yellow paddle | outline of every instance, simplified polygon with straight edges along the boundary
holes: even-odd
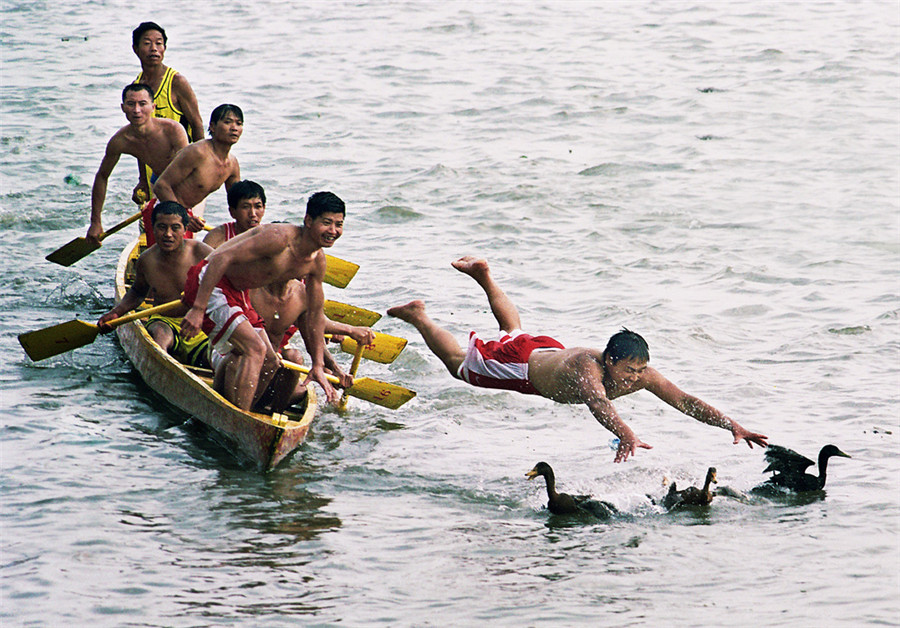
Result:
[[[382,316],[380,313],[350,305],[328,300],[324,301],[324,313],[330,320],[354,326],[372,327]]]
[[[362,347],[362,357],[377,362],[387,364],[392,363],[400,354],[407,344],[407,339],[401,338],[378,332],[374,332],[375,336],[373,342]],[[341,348],[345,353],[356,354],[359,348],[356,341],[346,335],[341,344]]]
[[[327,264],[324,281],[339,288],[346,287],[359,269],[359,265],[326,254],[326,260]]]
[[[98,238],[99,242],[89,241],[86,237],[81,237],[74,239],[65,245],[46,256],[47,260],[60,265],[68,267],[101,247],[102,240],[141,218],[141,212],[138,212],[101,234]]]
[[[30,358],[34,361],[39,361],[92,343],[100,333],[100,328],[95,324],[80,321],[76,319],[47,328],[18,335],[18,340]],[[182,303],[179,299],[155,307],[140,311],[111,320],[107,324],[113,328],[129,322],[174,309]]]
[[[352,362],[349,374],[355,380],[361,360],[365,346],[361,345],[358,345],[355,352],[353,361]],[[344,390],[338,405],[338,410],[342,412],[346,410],[349,398],[349,394],[347,390]]]
[[[397,385],[383,382],[366,377],[355,379],[353,384],[347,391],[348,395],[391,409],[397,409],[405,403],[416,396],[415,392]],[[282,361],[283,366],[305,374],[309,374],[309,368],[289,361]],[[327,380],[333,384],[339,384],[338,378],[332,375],[326,375]]]

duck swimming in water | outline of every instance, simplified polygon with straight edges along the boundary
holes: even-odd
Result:
[[[716,471],[715,467],[710,467],[707,472],[704,485],[702,489],[692,486],[680,491],[678,490],[674,481],[671,485],[668,492],[661,501],[661,505],[668,510],[681,506],[696,506],[709,505],[713,499],[714,493],[710,487],[712,483],[717,483]]]
[[[753,489],[754,492],[763,492],[774,487],[784,488],[797,492],[817,491],[823,489],[826,481],[826,471],[829,458],[835,456],[850,458],[851,456],[843,452],[834,445],[830,444],[825,446],[820,450],[818,458],[818,476],[806,473],[806,469],[815,463],[811,460],[787,448],[775,445],[768,445],[765,454],[765,460],[769,463],[763,473],[773,471],[774,475],[761,485]]]
[[[555,475],[549,464],[545,462],[538,462],[533,469],[525,474],[531,480],[538,476],[544,476],[548,495],[548,510],[553,514],[589,514],[601,519],[607,520],[613,515],[618,513],[617,508],[609,502],[592,500],[589,495],[572,495],[564,493],[557,493],[555,486]]]

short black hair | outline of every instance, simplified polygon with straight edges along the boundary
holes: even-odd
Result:
[[[152,101],[154,97],[152,89],[150,86],[144,83],[132,83],[125,86],[122,92],[122,102],[124,103],[126,97],[129,92],[146,91]]]
[[[210,129],[228,113],[233,112],[243,124],[244,121],[244,116],[240,106],[225,103],[218,106],[211,112],[209,125]]]
[[[344,202],[336,195],[328,191],[322,191],[313,194],[308,200],[306,212],[306,216],[314,220],[325,213],[339,213],[345,215],[346,211]]]
[[[620,331],[615,334],[609,339],[604,355],[610,358],[614,364],[623,359],[636,359],[645,362],[649,362],[650,358],[648,345],[644,338],[638,334],[623,327]]]
[[[248,199],[259,198],[264,206],[266,203],[266,196],[263,187],[259,184],[250,180],[242,180],[233,184],[227,192],[227,200],[229,208],[235,208],[241,200]]]
[[[153,30],[159,31],[163,38],[164,45],[167,45],[167,36],[165,30],[155,22],[149,21],[147,22],[143,22],[134,29],[132,33],[133,47],[137,47],[141,37],[145,32]]]
[[[186,228],[190,220],[190,215],[187,209],[179,203],[172,201],[163,201],[156,203],[152,210],[151,217],[151,224],[155,225],[158,215],[162,214],[171,215],[177,215],[181,217],[183,226]]]

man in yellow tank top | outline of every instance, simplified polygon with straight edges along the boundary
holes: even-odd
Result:
[[[163,28],[154,22],[143,22],[132,32],[133,50],[140,61],[142,70],[133,82],[149,85],[153,91],[155,110],[154,116],[158,118],[167,118],[181,123],[187,132],[189,141],[194,142],[204,139],[203,124],[197,99],[187,79],[181,74],[163,63],[168,38]],[[146,200],[152,196],[152,185],[159,173],[154,173],[148,165],[139,162],[139,171],[142,175],[142,187],[146,192]]]
[[[181,74],[163,63],[167,41],[167,37],[163,28],[154,22],[143,22],[132,33],[134,51],[141,63],[142,70],[134,82],[148,84],[154,91],[154,101],[156,106],[155,117],[165,117],[182,123],[186,127],[190,141],[195,142],[204,138],[203,124],[197,99],[187,79]]]

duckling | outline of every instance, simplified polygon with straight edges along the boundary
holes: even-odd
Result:
[[[825,446],[820,450],[818,458],[818,476],[806,473],[806,469],[815,463],[811,460],[790,449],[776,445],[769,445],[765,452],[765,460],[769,463],[763,473],[771,471],[775,474],[760,485],[751,490],[755,492],[763,492],[774,487],[781,487],[797,492],[817,491],[823,489],[826,481],[826,471],[829,458],[834,456],[850,458],[851,456],[843,452],[834,445],[830,444]]]
[[[680,491],[677,489],[675,481],[672,483],[667,494],[662,498],[661,505],[668,510],[679,506],[696,505],[709,505],[713,499],[714,493],[710,489],[711,483],[717,483],[716,470],[714,467],[709,467],[703,488],[699,489],[692,486]]]
[[[525,474],[530,481],[538,476],[544,476],[548,495],[548,510],[553,514],[590,514],[600,519],[607,520],[613,515],[619,512],[617,508],[609,502],[592,500],[589,495],[572,495],[564,493],[557,493],[555,486],[555,475],[549,464],[543,461],[536,464],[534,468]]]

